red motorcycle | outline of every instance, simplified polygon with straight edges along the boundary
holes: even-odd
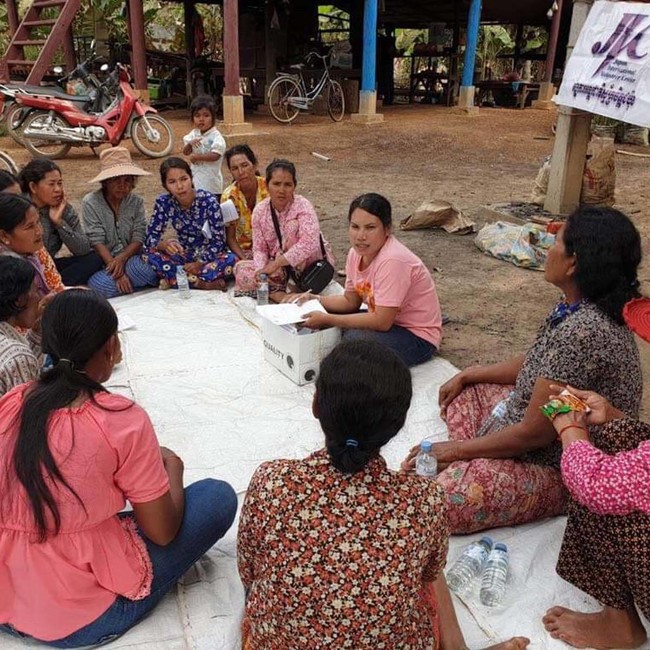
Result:
[[[108,143],[115,147],[125,138],[131,137],[137,149],[146,156],[154,158],[166,157],[172,150],[174,145],[172,129],[156,110],[142,103],[130,85],[130,77],[126,67],[118,63],[107,81],[118,87],[115,100],[103,113],[95,114],[84,111],[79,105],[60,97],[39,95],[17,94],[16,102],[33,110],[25,120],[22,133],[25,147],[35,156],[53,159],[65,156],[72,146],[89,146],[93,148]]]

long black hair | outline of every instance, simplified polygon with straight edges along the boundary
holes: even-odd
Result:
[[[624,323],[622,312],[625,303],[640,296],[637,272],[642,256],[641,242],[639,232],[630,219],[620,211],[610,208],[584,206],[579,208],[568,217],[563,236],[564,246],[568,255],[575,255],[576,261],[575,281],[582,297],[594,303],[600,310],[614,321],[620,324]]]
[[[4,322],[19,314],[23,309],[19,303],[21,299],[30,292],[35,276],[35,269],[30,263],[21,257],[10,255],[0,255],[0,322]]]
[[[192,172],[189,164],[184,159],[177,157],[170,157],[163,162],[160,167],[160,173],[161,183],[164,189],[167,189],[166,182],[168,172],[172,169],[180,169],[186,172],[191,179],[192,177]]]
[[[361,470],[379,453],[380,449],[400,431],[404,424],[412,395],[411,375],[409,369],[393,351],[378,342],[366,340],[357,340],[340,343],[323,361],[316,384],[316,401],[319,421],[326,438],[326,445],[332,464],[343,473],[355,473]]]
[[[0,192],[3,192],[10,187],[17,185],[21,186],[18,180],[11,172],[4,170],[0,169]]]
[[[84,369],[89,361],[117,331],[117,315],[107,300],[90,290],[73,289],[61,293],[54,298],[45,309],[42,320],[42,350],[52,358],[53,366],[44,372],[34,386],[27,392],[21,412],[17,439],[13,457],[13,468],[28,497],[38,532],[39,543],[45,541],[50,532],[58,533],[61,525],[61,516],[48,482],[55,481],[64,486],[81,502],[80,498],[67,482],[53,458],[48,441],[48,422],[53,411],[67,406],[83,393],[93,400],[96,392],[105,392],[105,388],[85,374]],[[52,530],[48,525],[48,511],[53,524]]]
[[[10,233],[19,225],[26,220],[28,210],[33,206],[31,201],[20,195],[0,192],[0,230]]]

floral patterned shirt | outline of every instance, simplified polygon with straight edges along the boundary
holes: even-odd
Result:
[[[364,470],[352,475],[340,473],[331,463],[325,449],[302,460],[279,460],[262,464],[254,474],[243,506],[238,535],[238,562],[240,575],[248,593],[246,617],[250,632],[248,647],[256,649],[285,648],[318,648],[382,649],[408,648],[412,650],[434,647],[433,627],[419,595],[424,582],[433,582],[444,566],[449,541],[443,490],[436,481],[388,470],[382,457],[374,458]]]
[[[580,440],[572,443],[564,450],[561,463],[562,476],[566,486],[576,500],[593,512],[600,514],[625,515],[637,510],[650,515],[650,440],[643,441],[636,449],[609,455],[598,449],[590,441]],[[650,426],[631,420],[627,420],[627,427],[646,427],[650,436]],[[604,435],[607,424],[603,428]]]
[[[228,200],[232,200],[237,210],[239,217],[236,227],[236,238],[242,250],[251,250],[253,240],[252,225],[252,212],[249,207],[245,196],[235,181],[222,192],[221,199],[222,203]],[[261,176],[257,176],[257,192],[254,205],[258,204],[268,197],[268,192],[265,179]]]
[[[178,241],[183,247],[187,257],[204,263],[216,261],[221,253],[226,250],[224,225],[219,203],[216,196],[203,190],[196,190],[195,198],[191,206],[187,209],[182,208],[178,201],[170,194],[165,194],[158,197],[155,203],[152,217],[147,230],[145,245],[147,249],[153,249],[158,245],[168,224],[172,225],[176,233]]]
[[[320,242],[321,233],[318,217],[312,204],[305,198],[300,195],[295,195],[293,201],[282,211],[276,211],[282,238],[284,256],[292,267],[300,271],[315,262],[323,258]],[[271,259],[275,259],[281,251],[270,210],[270,197],[255,206],[253,213],[253,250],[255,269],[262,269]],[[327,244],[324,240],[328,260],[334,265],[334,260]]]
[[[64,290],[64,285],[60,274],[56,267],[53,259],[44,246],[37,251],[35,255],[42,267],[43,271],[43,276],[48,289],[52,292],[59,292]]]

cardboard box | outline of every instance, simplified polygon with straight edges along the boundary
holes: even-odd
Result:
[[[315,381],[322,359],[338,344],[341,338],[341,331],[337,328],[330,328],[322,330],[297,329],[295,325],[276,325],[262,317],[262,331],[265,360],[297,384],[302,385]]]

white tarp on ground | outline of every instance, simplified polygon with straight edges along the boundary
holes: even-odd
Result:
[[[241,501],[253,472],[261,461],[283,457],[300,458],[322,446],[322,434],[311,414],[312,386],[299,387],[263,361],[263,348],[253,301],[215,292],[193,292],[190,300],[181,300],[176,292],[151,291],[113,301],[119,315],[131,317],[136,327],[123,332],[124,362],[111,379],[110,389],[132,396],[149,412],[161,443],[175,450],[185,461],[187,483],[206,477],[218,477],[233,484]],[[595,603],[555,576],[554,568],[564,527],[564,518],[493,531],[494,538],[509,544],[513,578],[505,606],[491,612],[474,598],[456,605],[469,646],[476,649],[517,634],[530,636],[532,649],[565,648],[564,644],[551,640],[540,623],[544,611],[553,603],[595,611]],[[239,627],[244,601],[236,566],[236,525],[146,620],[108,647],[144,650],[231,650],[239,647]],[[404,430],[384,450],[390,467],[397,468],[408,449],[425,437],[444,440],[447,429],[436,413],[438,386],[455,373],[455,367],[441,358],[414,369],[414,398]],[[465,544],[479,536],[451,539],[450,562],[458,556]],[[29,644],[0,636],[2,650],[17,650]]]

